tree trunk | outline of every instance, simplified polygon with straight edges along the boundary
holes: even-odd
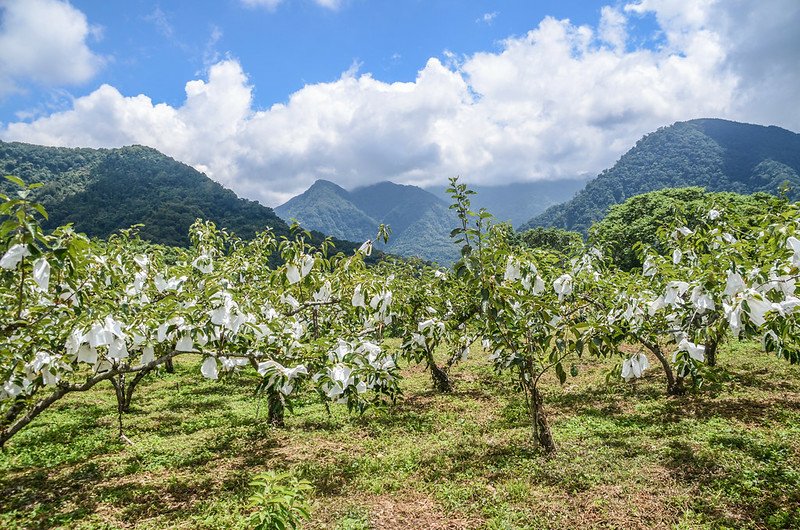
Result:
[[[435,362],[431,352],[427,352],[427,362],[430,368],[433,385],[436,390],[442,393],[447,393],[452,392],[452,385],[446,372],[439,368]]]
[[[556,453],[556,448],[543,406],[543,402],[541,394],[536,386],[532,386],[530,395],[531,405],[531,412],[534,429],[534,435],[539,445],[546,453],[551,454]]]
[[[174,365],[172,360],[170,357],[165,363],[165,368],[166,372],[171,374],[175,372]]]
[[[138,384],[146,375],[152,371],[152,368],[147,367],[136,373],[136,374],[131,381],[127,383],[124,394],[121,409],[122,412],[127,413],[129,412],[133,394]]]
[[[706,364],[711,367],[715,367],[717,363],[716,362],[716,355],[718,347],[719,342],[716,338],[712,338],[707,340],[705,344],[705,352]]]
[[[654,354],[661,364],[665,374],[667,382],[667,395],[672,396],[683,395],[685,392],[685,388],[683,384],[683,378],[679,377],[676,379],[671,366],[661,350],[658,344],[652,343],[637,337],[638,340],[649,350]]]
[[[557,451],[549,425],[546,414],[543,407],[543,397],[537,387],[538,379],[533,372],[533,363],[529,361],[525,369],[520,374],[520,382],[526,398],[526,403],[530,419],[533,437],[541,449],[542,449],[548,454],[553,454]]]
[[[685,394],[686,390],[683,383],[684,379],[682,376],[679,376],[672,381],[672,382],[668,384],[667,393],[670,396],[679,396]]]
[[[111,383],[114,388],[117,401],[118,414],[121,414],[127,411],[125,405],[125,390],[126,386],[125,381],[125,374],[118,374],[117,376],[110,379]]]
[[[285,426],[284,417],[284,405],[280,395],[276,392],[270,392],[268,395],[268,423],[272,426],[278,428],[282,428]]]

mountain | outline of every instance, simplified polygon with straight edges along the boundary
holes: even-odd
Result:
[[[249,238],[268,227],[278,236],[289,236],[289,227],[271,209],[256,202],[239,198],[232,192],[191,167],[148,147],[132,146],[115,149],[59,148],[0,141],[0,173],[18,176],[29,183],[39,182],[44,185],[35,191],[34,199],[43,203],[50,216],[43,226],[50,228],[72,222],[76,230],[95,237],[106,237],[115,231],[136,224],[144,224],[140,231],[141,238],[160,244],[188,246],[188,227],[198,218],[210,220],[244,238]],[[352,251],[356,244],[337,240],[336,246],[339,250]],[[0,192],[7,193],[14,189],[14,185],[0,178]],[[323,234],[316,234],[316,239],[321,240]]]
[[[796,200],[800,194],[800,135],[778,127],[747,124],[718,119],[698,119],[685,122],[679,122],[646,135],[611,168],[604,171],[568,202],[551,207],[522,226],[521,230],[537,226],[553,226],[586,233],[593,222],[603,218],[611,205],[620,203],[633,196],[660,189],[699,186],[711,191],[728,191],[747,194],[757,192],[778,193],[783,183],[788,181],[790,186],[789,197]]]
[[[377,228],[377,222],[357,207],[350,198],[349,192],[332,182],[324,180],[317,180],[311,187],[302,194],[294,197],[282,205],[275,208],[275,213],[287,222],[297,220],[303,226],[310,229],[322,230],[334,237],[362,242],[375,237]]]
[[[304,227],[327,232],[348,240],[361,241],[375,237],[379,224],[388,224],[393,232],[384,250],[407,257],[417,257],[447,265],[458,258],[459,254],[449,235],[456,224],[456,217],[448,208],[447,204],[429,192],[415,186],[384,182],[348,191],[329,181],[318,180],[309,189],[276,208],[275,212],[285,220],[296,219]]]
[[[549,181],[523,182],[496,186],[474,185],[470,184],[469,180],[465,178],[464,183],[478,194],[471,196],[473,210],[484,208],[494,216],[498,221],[508,222],[515,227],[519,227],[535,216],[545,211],[548,207],[571,199],[586,183],[586,179],[569,179]],[[450,197],[446,193],[446,186],[427,189],[450,204]]]

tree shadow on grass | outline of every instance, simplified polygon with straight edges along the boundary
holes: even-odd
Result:
[[[172,514],[179,519],[181,513],[192,513],[193,506],[215,495],[214,491],[220,488],[237,494],[246,492],[248,479],[242,476],[243,470],[270,460],[278,444],[273,438],[263,439],[258,443],[248,443],[247,454],[250,461],[242,467],[226,469],[222,476],[204,472],[192,472],[218,460],[241,455],[244,451],[235,443],[238,439],[235,432],[224,432],[207,443],[175,456],[166,467],[147,472],[146,480],[126,479],[141,470],[141,462],[147,463],[153,458],[158,459],[158,453],[146,452],[135,456],[127,471],[120,474],[120,465],[105,467],[92,459],[97,453],[111,454],[116,444],[120,448],[128,447],[115,442],[85,456],[84,461],[77,464],[65,464],[45,469],[35,469],[0,478],[0,513],[19,513],[20,527],[47,528],[56,526],[69,527],[79,520],[85,520],[100,510],[102,504],[104,513],[110,509],[120,518],[132,524],[143,518],[159,517]],[[237,475],[231,479],[224,478],[229,474]],[[215,484],[213,478],[222,478]]]
[[[775,392],[795,389],[798,387],[791,380],[783,377],[776,377],[776,370],[766,367],[757,367],[749,365],[741,367],[730,368],[724,365],[711,369],[713,376],[718,379],[731,382],[740,387],[755,389],[768,392]]]
[[[761,400],[748,397],[736,397],[716,398],[704,396],[689,396],[684,398],[664,400],[660,405],[657,410],[653,411],[653,416],[663,422],[673,422],[688,418],[704,420],[715,418],[719,418],[747,423],[763,423],[786,411],[800,412],[800,400],[784,398]]]
[[[303,461],[296,466],[294,471],[297,475],[310,481],[314,487],[316,494],[327,496],[341,494],[348,484],[351,483],[360,472],[358,468],[356,460],[344,455],[332,462]]]
[[[360,427],[366,430],[368,435],[372,437],[385,434],[385,430],[395,431],[401,433],[430,433],[438,430],[438,422],[431,411],[419,411],[406,407],[401,408],[396,408],[386,413],[373,415],[368,418],[364,417],[355,419]]]
[[[80,408],[80,416],[75,416],[79,421],[65,421],[63,416],[51,416],[46,412],[38,419],[38,423],[33,423],[21,431],[8,443],[2,456],[10,462],[10,470],[34,467],[41,467],[45,468],[67,463],[73,463],[108,452],[117,443],[109,427],[100,425],[101,421],[109,412],[105,407],[96,405],[86,405]],[[82,445],[70,451],[70,444],[78,439]],[[15,466],[14,461],[18,458],[24,463],[20,466]]]
[[[725,434],[712,437],[708,445],[700,450],[681,440],[670,440],[661,462],[677,481],[696,486],[697,494],[692,501],[692,509],[725,526],[740,527],[745,522],[759,526],[796,528],[800,523],[800,470],[791,468],[791,449],[780,444],[765,444],[755,437],[744,434]],[[721,500],[712,502],[716,497]]]

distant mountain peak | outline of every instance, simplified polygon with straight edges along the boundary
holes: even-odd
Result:
[[[323,179],[317,179],[306,191],[305,193],[312,192],[317,192],[321,191],[326,192],[334,192],[340,195],[346,195],[348,194],[347,190],[346,190],[337,184],[331,181]]]

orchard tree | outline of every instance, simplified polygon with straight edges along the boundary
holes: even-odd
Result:
[[[524,396],[534,439],[543,450],[551,454],[556,448],[545,412],[543,396],[539,387],[541,378],[552,370],[562,384],[567,379],[568,359],[583,354],[587,333],[594,331],[585,323],[587,311],[592,307],[576,294],[590,288],[600,272],[595,268],[602,256],[595,250],[569,262],[567,269],[562,268],[563,256],[518,245],[511,228],[506,224],[492,225],[490,214],[483,210],[476,213],[470,209],[470,191],[456,179],[451,179],[450,192],[461,224],[452,234],[462,246],[462,257],[454,266],[453,274],[462,284],[461,291],[472,293],[471,318],[454,326],[467,335],[472,328],[482,340],[482,344],[498,372],[511,372],[517,380]],[[596,353],[606,347],[601,342]],[[447,326],[437,322],[438,330]]]
[[[392,399],[397,391],[397,374],[394,356],[381,348],[381,329],[393,319],[392,294],[384,278],[373,274],[362,264],[372,245],[368,241],[353,257],[327,256],[327,243],[319,252],[306,243],[304,235],[277,243],[269,230],[247,243],[200,220],[191,227],[192,247],[166,260],[160,251],[144,252],[133,231],[126,231],[102,244],[93,243],[64,226],[46,235],[41,229],[35,215],[47,216],[42,207],[27,200],[31,188],[12,178],[22,188],[15,197],[2,197],[0,235],[0,294],[3,298],[0,351],[0,384],[0,446],[66,394],[87,391],[105,380],[111,381],[118,400],[121,437],[122,413],[129,408],[134,390],[143,376],[180,354],[201,357],[201,375],[216,380],[222,373],[251,368],[263,378],[260,387],[270,398],[270,422],[281,424],[284,406],[307,381],[326,402],[346,403],[351,409],[362,410],[381,395]],[[269,259],[277,247],[285,263],[277,268],[270,268]]]

